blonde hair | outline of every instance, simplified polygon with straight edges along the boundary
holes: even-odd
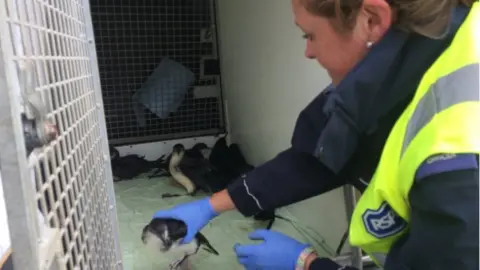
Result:
[[[386,0],[396,13],[396,19],[392,25],[397,28],[404,31],[418,34],[433,38],[439,38],[448,28],[452,10],[460,3],[470,8],[476,0]],[[337,19],[341,30],[346,30],[350,29],[354,26],[356,17],[363,3],[363,0],[302,0],[305,8],[311,13],[315,15]]]

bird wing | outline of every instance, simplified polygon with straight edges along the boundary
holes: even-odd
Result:
[[[212,170],[212,169],[207,159],[201,158],[196,158],[184,157],[178,166],[180,171],[192,182],[198,187],[205,191],[210,192],[211,188],[208,182],[208,175]]]
[[[182,171],[191,171],[196,173],[194,174],[204,174],[212,170],[213,168],[210,163],[206,159],[202,158],[194,158],[186,156],[184,156],[178,166]]]

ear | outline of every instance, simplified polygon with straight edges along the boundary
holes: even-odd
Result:
[[[369,41],[376,43],[380,40],[392,25],[392,9],[389,5],[386,0],[364,0],[363,3],[361,13],[364,15],[363,26],[366,32],[367,37]]]

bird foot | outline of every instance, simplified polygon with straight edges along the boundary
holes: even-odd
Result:
[[[171,262],[169,265],[170,270],[175,270],[179,268],[182,262],[182,260],[178,260]]]
[[[170,263],[169,266],[170,270],[174,270],[179,269],[182,265],[183,264],[186,262],[187,262],[188,255],[185,255],[182,259],[176,260]]]

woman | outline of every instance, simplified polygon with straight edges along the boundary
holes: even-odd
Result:
[[[212,219],[224,211],[236,209],[246,216],[294,203],[348,184],[356,186],[362,193],[350,223],[350,243],[361,248],[379,265],[387,269],[450,269],[478,269],[478,210],[478,155],[480,151],[479,63],[480,55],[480,5],[471,0],[294,0],[292,5],[296,23],[306,34],[306,57],[317,60],[329,73],[333,83],[308,105],[299,115],[292,140],[292,146],[250,173],[234,181],[227,189],[207,198],[157,212],[153,217],[171,217],[185,221],[188,226],[187,242]],[[308,245],[273,231],[257,231],[250,235],[251,239],[265,240],[258,245],[234,245],[238,261],[248,269],[306,269],[315,270],[344,269],[331,260],[320,256]]]

